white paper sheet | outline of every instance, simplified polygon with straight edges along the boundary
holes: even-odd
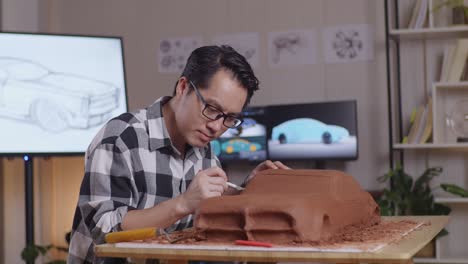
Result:
[[[316,30],[290,30],[292,31],[270,32],[268,35],[268,62],[271,67],[275,67],[283,65],[295,65],[315,64],[317,60],[316,41]]]
[[[160,40],[158,52],[158,64],[159,72],[164,73],[182,73],[188,58],[191,52],[202,45],[202,39],[201,35],[196,37],[169,38]]]
[[[248,32],[246,33],[227,34],[214,36],[212,39],[212,43],[216,45],[229,45],[245,57],[251,66],[255,68],[259,66],[259,34],[257,33]]]
[[[374,57],[374,38],[372,29],[373,28],[366,24],[354,24],[350,25],[345,25],[334,27],[328,27],[323,30],[323,46],[325,57],[325,63],[340,63],[372,60]]]

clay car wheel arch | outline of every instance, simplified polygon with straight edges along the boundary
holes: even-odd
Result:
[[[35,122],[43,129],[50,132],[61,132],[69,127],[68,122],[68,116],[69,114],[65,107],[58,104],[50,100],[44,99],[37,99],[31,104],[30,109],[30,115],[33,121]]]

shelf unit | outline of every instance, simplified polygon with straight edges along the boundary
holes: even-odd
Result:
[[[439,102],[440,98],[447,97],[447,93],[452,93],[455,97],[459,90],[466,88],[468,98],[468,82],[440,83],[434,78],[428,81],[434,73],[434,68],[428,70],[427,64],[428,56],[435,56],[433,49],[429,48],[433,42],[443,42],[451,39],[462,38],[468,38],[468,25],[456,26],[445,26],[415,29],[400,28],[401,15],[405,12],[399,12],[399,2],[408,7],[414,1],[384,0],[385,13],[387,76],[388,113],[389,135],[389,162],[391,169],[398,163],[404,166],[405,161],[411,165],[412,161],[420,162],[425,158],[425,164],[429,165],[432,156],[447,156],[451,157],[462,155],[468,160],[468,143],[457,143],[453,135],[451,138],[444,133],[446,128],[441,122],[444,117],[444,105]],[[415,101],[418,96],[424,99],[432,93],[434,105],[433,114],[434,118],[433,125],[433,141],[422,144],[401,144],[406,133],[405,123],[409,118],[408,107],[414,107]],[[408,76],[402,78],[402,61],[408,62],[408,58],[402,58],[401,54],[405,54],[403,48],[409,47],[414,49],[418,44],[420,48],[423,68],[420,70],[423,81],[419,83],[415,81],[411,82],[423,87],[424,92],[419,95],[414,87],[407,87]],[[414,263],[468,263],[468,257],[467,253],[450,255],[451,250],[446,250],[454,243],[441,244],[440,240],[436,240],[436,256],[432,258],[415,258]],[[453,206],[464,212],[455,215],[458,219],[455,228],[460,228],[460,223],[468,211],[468,198],[450,197],[435,197],[436,202]],[[450,237],[458,244],[465,239],[466,233],[450,231],[457,234],[457,238]],[[430,17],[431,22],[429,24],[434,26],[434,18]],[[404,93],[412,93],[409,98],[405,97]],[[429,0],[431,6],[438,0]],[[456,173],[466,174],[467,170]],[[433,98],[436,92],[439,98]],[[414,66],[410,71],[415,72]],[[414,78],[421,77],[415,74]],[[431,63],[435,62],[434,57]]]
[[[465,259],[451,258],[416,258],[412,261],[414,261],[414,263],[425,263],[430,264],[434,263],[445,264],[466,264],[467,262],[467,260]]]
[[[435,202],[445,204],[468,204],[468,198],[456,197],[436,197],[435,200]]]
[[[412,29],[390,29],[389,32],[390,37],[395,40],[409,40],[428,39],[432,39],[451,38],[463,36],[468,36],[468,26],[455,26],[451,27],[432,28]]]
[[[427,150],[454,151],[459,151],[464,152],[464,151],[468,152],[468,143],[435,143],[413,144],[405,144],[395,143],[397,144],[393,144],[394,151],[395,150]]]

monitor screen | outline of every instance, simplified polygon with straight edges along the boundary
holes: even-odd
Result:
[[[0,37],[0,128],[0,155],[21,154],[83,153],[102,125],[111,118],[127,111],[123,50],[121,38],[110,37],[36,34],[7,32],[1,32]]]
[[[269,118],[268,127],[268,153],[270,159],[289,160],[299,160],[303,159],[316,160],[332,160],[336,159],[345,160],[353,160],[358,158],[357,116],[356,101],[348,101],[326,102],[304,104],[282,105],[269,106],[267,110]]]
[[[245,109],[242,114],[244,121],[239,127],[229,129],[217,139],[211,142],[211,147],[220,160],[220,162],[245,160],[250,161],[256,161],[265,160],[267,155],[265,109],[262,107],[251,107]]]

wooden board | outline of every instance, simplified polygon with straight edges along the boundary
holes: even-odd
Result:
[[[413,255],[417,252],[433,238],[448,223],[448,216],[408,216],[404,217],[385,217],[382,219],[391,221],[410,220],[418,222],[430,222],[430,225],[425,225],[410,233],[406,236],[396,243],[387,245],[373,252],[334,252],[300,251],[267,250],[259,249],[240,250],[200,248],[196,249],[179,248],[174,245],[168,248],[146,247],[135,247],[122,245],[109,244],[99,245],[95,248],[97,256],[106,257],[120,257],[151,258],[173,260],[239,261],[276,262],[282,261],[291,262],[309,262],[316,261],[321,262],[344,263],[358,263],[362,262],[385,263],[411,263]]]

